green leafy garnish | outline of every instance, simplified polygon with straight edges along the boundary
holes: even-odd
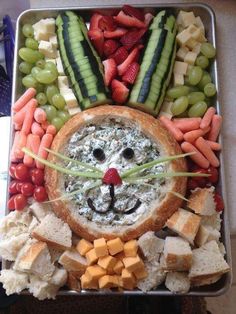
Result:
[[[141,180],[141,181],[158,178],[173,177],[208,177],[211,175],[209,174],[196,173],[186,172],[161,172],[157,174],[143,176],[139,177],[134,177],[125,179],[125,180],[130,182],[133,181],[137,181]]]

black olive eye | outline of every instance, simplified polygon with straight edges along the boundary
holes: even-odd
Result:
[[[124,149],[122,153],[123,157],[126,159],[132,159],[134,156],[134,150],[131,148],[128,147]]]
[[[97,160],[102,161],[105,159],[105,155],[103,150],[101,148],[97,148],[93,150],[93,155]]]

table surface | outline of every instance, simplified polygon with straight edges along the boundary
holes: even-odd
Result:
[[[227,0],[223,1],[219,0],[207,0],[202,2],[210,5],[215,12],[216,16],[217,38],[217,53],[218,65],[219,87],[219,99],[224,122],[222,132],[224,144],[224,155],[226,182],[226,186],[228,201],[228,210],[230,218],[231,233],[236,233],[236,207],[234,197],[234,193],[236,190],[236,163],[234,159],[236,155],[236,124],[234,118],[236,115],[236,105],[235,101],[236,89],[235,85],[236,79],[236,64],[235,60],[236,40],[234,33],[236,28],[236,1],[232,0]],[[66,0],[30,0],[30,7],[33,8],[75,6],[83,6],[97,4],[107,4],[111,5],[114,0],[110,1],[106,0]],[[181,1],[169,0],[144,1],[136,0],[123,1],[118,0],[114,3],[120,3],[121,4],[125,2],[130,4],[145,3],[177,3]],[[185,0],[180,2],[197,2],[199,1],[190,1]],[[14,1],[7,0],[13,3]]]

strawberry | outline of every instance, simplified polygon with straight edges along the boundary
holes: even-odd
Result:
[[[111,54],[112,54],[116,51],[119,46],[119,44],[116,40],[110,39],[106,40],[105,40],[103,49],[104,51],[104,55],[107,57],[111,56]]]
[[[128,32],[124,35],[121,37],[120,41],[123,46],[128,50],[132,48],[133,46],[139,42],[139,41],[143,36],[147,29],[145,28],[137,30],[132,30]]]
[[[105,74],[105,79],[104,77],[105,85],[108,86],[109,86],[112,80],[113,80],[117,73],[117,68],[116,63],[114,59],[111,58],[104,61],[103,62]]]
[[[121,64],[128,56],[128,54],[127,50],[123,47],[119,47],[116,51],[111,57],[115,59],[113,60],[115,60],[117,65]]]
[[[136,78],[139,71],[140,65],[136,62],[132,62],[134,63],[131,63],[124,75],[122,77],[122,81],[126,82],[130,84],[133,84]]]
[[[151,21],[154,17],[151,13],[146,13],[145,15],[144,22],[146,26],[147,27],[148,27]]]
[[[103,54],[103,50],[104,40],[103,32],[99,30],[89,30],[88,33],[88,35],[92,43],[100,56],[104,55]]]
[[[137,47],[135,47],[128,56],[124,62],[123,60],[123,64],[122,62],[117,68],[118,70],[118,74],[121,76],[125,73],[129,66],[134,60],[136,58],[139,51],[139,48]]]
[[[124,85],[125,87],[125,83],[123,82],[118,81],[120,80],[114,79],[113,79],[111,83],[111,88],[113,92],[116,88],[123,88]]]
[[[104,31],[104,37],[107,38],[118,38],[124,35],[128,30],[124,28],[118,28],[114,31]]]
[[[125,84],[117,80],[113,80],[112,83],[112,99],[116,102],[121,104],[125,102],[127,98],[129,93],[129,89],[125,86]]]
[[[103,16],[101,14],[95,13],[94,13],[91,18],[90,21],[90,25],[89,30],[99,30],[99,26],[98,26],[100,19],[102,19]]]
[[[144,21],[144,15],[142,11],[129,5],[125,5],[122,7],[122,11],[126,14],[136,18],[140,20],[140,21]]]
[[[127,15],[122,11],[120,11],[118,15],[114,17],[115,21],[119,24],[127,27],[131,27],[144,28],[146,27],[145,23],[141,21],[135,17],[134,17]]]
[[[224,203],[222,197],[217,193],[215,193],[214,198],[214,200],[216,204],[216,211],[219,212],[223,210],[224,208]]]
[[[99,28],[104,31],[114,31],[116,28],[116,24],[112,16],[104,16],[99,20],[98,24]]]
[[[114,185],[121,185],[122,183],[121,177],[120,176],[116,168],[109,168],[104,175],[102,180],[104,184],[111,185],[111,184]]]

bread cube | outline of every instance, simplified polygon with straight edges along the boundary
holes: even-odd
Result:
[[[188,274],[184,272],[168,272],[166,278],[165,285],[168,289],[174,293],[186,293],[189,291],[190,287],[190,281],[188,277]]]
[[[100,257],[108,255],[108,251],[106,241],[104,238],[102,238],[94,240],[94,246],[95,252],[98,258],[99,257]]]
[[[164,246],[164,240],[157,237],[153,231],[149,231],[144,234],[138,239],[138,244],[145,258],[150,261],[156,259],[154,260],[158,260],[159,254],[162,253]]]
[[[127,242],[124,245],[124,253],[126,257],[135,257],[137,254],[138,247],[137,240],[131,240]]]
[[[193,191],[192,192],[189,198],[188,207],[196,213],[202,215],[210,216],[216,213],[216,205],[214,199],[214,188],[198,188]]]
[[[198,247],[199,247],[212,240],[218,241],[220,237],[220,232],[216,229],[215,229],[210,226],[208,226],[200,225],[198,232],[195,238],[195,242]]]
[[[93,250],[93,244],[90,242],[84,239],[81,239],[78,243],[76,247],[76,250],[83,256],[85,256],[87,252],[91,250],[92,248]]]
[[[110,255],[114,255],[118,253],[123,251],[124,245],[124,244],[121,240],[120,238],[117,238],[107,241],[107,245]]]

